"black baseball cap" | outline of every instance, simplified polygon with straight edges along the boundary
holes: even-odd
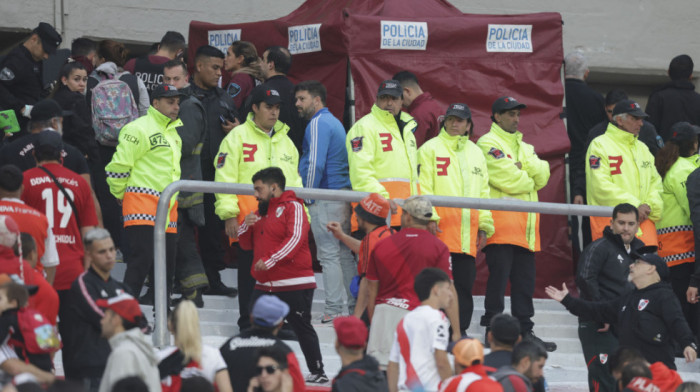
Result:
[[[53,118],[58,117],[64,117],[73,113],[69,111],[64,111],[61,107],[55,100],[47,98],[40,101],[33,106],[31,110],[30,115],[32,121],[47,121]]]
[[[524,104],[519,102],[514,98],[509,96],[502,96],[495,101],[492,106],[492,114],[500,113],[511,110],[516,109],[523,109],[528,107]]]
[[[165,84],[161,84],[156,86],[151,94],[151,99],[157,99],[171,97],[180,97],[185,95],[175,87],[171,85]]]
[[[278,91],[263,85],[255,87],[251,94],[251,104],[259,104],[260,102],[264,102],[270,105],[273,105],[282,103],[281,97]]]
[[[691,124],[687,122],[677,122],[671,127],[670,132],[671,134],[670,141],[681,142],[687,142],[692,140],[700,134],[700,127]]]
[[[632,100],[627,99],[619,102],[616,104],[613,110],[612,117],[621,114],[629,114],[636,117],[645,118],[649,117],[641,108],[639,104]]]
[[[403,90],[399,81],[395,80],[384,80],[380,85],[378,91],[377,96],[387,95],[392,96],[398,98],[402,97]]]
[[[55,54],[58,47],[62,42],[62,38],[60,34],[49,24],[42,21],[33,31],[33,33],[36,33],[41,40],[43,49],[47,54],[51,55]]]
[[[471,112],[469,108],[466,104],[462,103],[454,103],[450,104],[446,112],[445,117],[452,116],[458,117],[466,120],[471,118]]]
[[[659,275],[662,280],[668,279],[670,275],[670,271],[666,261],[655,253],[658,247],[652,246],[646,246],[638,249],[631,254],[634,260],[641,260],[656,267],[656,271]]]
[[[49,130],[44,130],[39,133],[37,139],[33,143],[36,150],[46,151],[47,152],[61,150],[63,149],[63,143],[61,135],[57,131]]]

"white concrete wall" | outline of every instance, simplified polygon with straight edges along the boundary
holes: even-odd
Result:
[[[564,22],[564,47],[566,52],[579,48],[590,55],[592,70],[642,75],[663,75],[671,58],[679,53],[687,53],[700,62],[700,34],[696,34],[695,20],[700,13],[700,1],[694,0],[661,1],[657,0],[593,0],[587,1],[553,0],[508,1],[504,0],[452,0],[453,4],[465,13],[523,13],[549,11],[561,12]],[[115,38],[131,42],[151,43],[158,41],[166,30],[180,31],[186,36],[190,20],[201,20],[215,23],[246,22],[276,18],[287,14],[299,6],[303,0],[42,0],[0,0],[0,28],[4,30],[31,29],[40,21],[49,21],[63,28],[64,48],[75,38],[83,35],[98,38]]]

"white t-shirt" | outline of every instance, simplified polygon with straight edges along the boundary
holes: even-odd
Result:
[[[406,315],[403,319],[403,326],[409,342],[410,361],[423,386],[426,391],[437,391],[441,379],[435,362],[434,355],[436,349],[445,351],[449,342],[449,321],[444,313],[427,305],[421,305]],[[406,384],[406,364],[403,359],[397,333],[395,333],[393,344],[388,361],[399,363],[399,377],[398,382],[399,390],[406,391],[410,390]]]
[[[227,366],[219,350],[211,346],[203,345],[202,348],[202,360],[200,364],[201,369],[194,370],[190,368],[183,369],[181,375],[186,378],[186,377],[194,375],[200,375],[213,384],[215,380],[216,373],[222,370],[226,370]],[[176,351],[178,347],[169,347],[158,351],[159,362],[166,358]]]

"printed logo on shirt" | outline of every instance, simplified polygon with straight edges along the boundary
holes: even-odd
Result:
[[[353,152],[358,152],[362,150],[363,146],[363,140],[362,142],[363,136],[361,136],[359,137],[353,138],[351,141],[351,147]]]
[[[602,364],[606,364],[608,359],[608,354],[602,353],[600,354],[599,355],[599,359],[601,363]]]
[[[641,311],[645,309],[649,303],[649,300],[647,299],[641,299],[639,302],[638,306],[638,310]]]
[[[492,156],[496,159],[500,159],[505,158],[505,154],[500,150],[493,147],[489,150],[488,154]]]
[[[219,169],[223,168],[225,164],[226,156],[227,158],[228,153],[220,152],[217,157],[216,168]]]
[[[13,80],[15,76],[13,71],[10,68],[6,67],[1,70],[0,72],[0,80],[5,81],[9,81]]]
[[[124,134],[123,138],[122,138],[123,140],[134,144],[137,145],[139,144],[139,139],[133,135],[128,134]]]
[[[472,172],[473,175],[477,175],[483,177],[483,173],[481,168],[479,167],[473,167]]]
[[[623,263],[624,261],[624,259],[622,255],[618,254],[617,258],[620,263]]]
[[[162,133],[158,133],[156,134],[149,137],[149,138],[151,149],[153,149],[159,147],[170,147],[170,145],[167,140],[163,135]]]
[[[447,336],[447,332],[445,326],[446,325],[440,324],[437,328],[436,334],[438,338],[445,339]]]
[[[650,161],[643,161],[641,167],[645,169],[647,169],[651,167],[652,167],[652,165]]]
[[[282,214],[284,211],[285,207],[283,206],[279,206],[276,210],[276,217],[279,218]]]
[[[589,164],[591,168],[592,169],[596,169],[600,168],[601,164],[601,158],[594,155],[591,155],[589,158]]]
[[[280,160],[284,162],[291,163],[292,161],[292,156],[285,153],[285,155],[284,153],[280,159]]]
[[[107,298],[108,296],[107,292],[103,289],[102,289],[100,293],[101,297],[103,298]]]
[[[403,309],[408,309],[409,307],[408,299],[400,298],[389,298],[383,301],[388,305],[396,307]]]

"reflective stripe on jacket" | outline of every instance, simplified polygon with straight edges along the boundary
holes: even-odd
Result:
[[[656,230],[653,224],[660,219],[663,211],[663,202],[661,197],[662,187],[662,182],[654,164],[654,158],[647,147],[632,134],[621,129],[611,123],[607,127],[606,133],[594,139],[589,146],[586,156],[588,160],[586,167],[587,200],[589,205],[608,206],[613,207],[621,203],[629,203],[637,207],[643,204],[649,205],[651,209],[650,222],[642,222],[638,236],[647,245],[657,246]],[[591,228],[593,240],[601,237],[604,227],[609,224],[610,217],[591,217]]]
[[[536,154],[533,146],[522,141],[523,136],[521,132],[510,133],[504,130],[496,123],[492,123],[490,131],[479,139],[477,145],[481,150],[487,162],[491,198],[512,198],[527,201],[538,201],[537,191],[546,185],[550,176],[549,162],[539,158]],[[539,213],[531,213],[504,211],[492,211],[495,233],[488,239],[487,244],[509,244],[519,246],[534,252],[540,251],[539,218]],[[522,169],[516,166],[517,161],[521,163]]]
[[[216,171],[215,176],[215,181],[232,183],[251,184],[253,175],[261,170],[272,166],[279,167],[285,175],[287,187],[302,187],[302,180],[298,173],[299,154],[291,139],[287,135],[289,127],[280,121],[275,124],[274,133],[270,136],[256,125],[253,119],[255,114],[250,112],[246,122],[234,128],[223,140],[214,163]],[[237,216],[239,223],[243,221],[246,215],[258,208],[256,199],[252,196],[227,194],[216,194],[215,212],[223,221]]]
[[[478,147],[465,136],[451,136],[443,128],[437,137],[427,141],[418,151],[419,175],[422,194],[477,198],[490,198],[489,177],[485,158]],[[437,234],[453,253],[465,253],[476,257],[476,242],[478,231],[482,230],[490,237],[494,232],[494,223],[490,210],[483,210],[435,207],[435,218],[439,218],[439,226],[442,231]]]
[[[396,120],[390,112],[373,105],[370,113],[359,120],[350,130],[346,139],[346,147],[348,152],[349,172],[353,190],[378,193],[388,199],[393,198],[399,198],[403,199],[419,193],[418,182],[416,141],[413,132],[417,125],[415,121],[409,114],[402,111],[399,118],[404,124],[400,131]],[[400,212],[391,217],[391,226],[400,226]]]
[[[697,154],[690,157],[679,157],[666,174],[662,182],[663,190],[661,195],[664,207],[663,215],[656,225],[659,244],[658,254],[666,261],[669,266],[673,266],[685,263],[695,262],[695,248],[692,223],[690,219],[690,212],[686,184],[688,175],[700,166],[700,162]]]
[[[157,206],[161,193],[167,185],[180,179],[181,172],[180,163],[182,143],[176,128],[183,125],[180,119],[172,120],[151,106],[146,115],[139,118],[124,126],[119,133],[119,141],[114,155],[111,161],[105,168],[108,183],[111,193],[118,199],[123,200],[122,207],[125,227],[133,225],[154,225]],[[170,203],[166,232],[172,233],[176,232],[177,216],[176,206],[177,195],[176,193]]]

